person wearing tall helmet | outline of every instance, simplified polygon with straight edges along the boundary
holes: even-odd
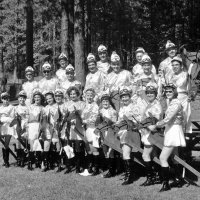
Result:
[[[189,98],[188,83],[188,74],[187,72],[183,70],[183,65],[182,58],[178,57],[180,56],[175,56],[171,61],[173,73],[171,79],[168,81],[173,84],[177,87],[178,97],[177,97],[180,101],[183,108],[184,123],[184,127],[183,129],[185,133],[192,133],[191,113],[191,107],[190,103],[191,99]]]
[[[42,93],[45,93],[47,91],[51,91],[55,92],[56,89],[60,87],[59,84],[59,82],[57,78],[53,76],[52,71],[52,66],[47,62],[45,62],[42,67],[43,77],[39,82],[39,87]]]
[[[185,147],[186,143],[183,130],[183,109],[180,100],[177,98],[178,94],[176,86],[171,83],[167,85],[166,84],[164,94],[166,98],[168,101],[168,106],[166,112],[165,110],[165,115],[164,119],[160,120],[155,124],[157,125],[151,125],[148,127],[150,131],[154,131],[157,128],[165,127],[164,136],[164,143],[160,156],[161,170],[161,174],[163,182],[162,188],[161,188],[160,192],[166,191],[171,189],[171,187],[182,187],[184,183],[183,178],[182,180],[181,167],[177,164],[175,168],[175,173],[174,182],[170,184],[169,183],[170,173],[169,168],[169,164],[168,160],[173,152],[175,150],[179,147]]]
[[[31,96],[34,89],[37,88],[38,88],[38,82],[34,80],[34,72],[35,72],[33,68],[30,66],[28,66],[25,70],[25,76],[27,80],[22,86],[22,88],[25,92],[27,96],[25,103],[29,106],[31,104],[32,96]]]
[[[95,102],[99,102],[99,95],[104,89],[105,80],[106,76],[104,72],[100,71],[97,67],[97,64],[95,56],[91,53],[89,53],[87,57],[87,62],[88,68],[90,72],[89,73],[86,77],[85,90],[84,88],[83,94],[85,98],[85,92],[87,88],[92,87],[94,90],[96,95],[94,99]]]
[[[67,79],[67,77],[65,71],[66,68],[68,64],[68,59],[66,55],[62,52],[59,57],[58,59],[59,59],[60,68],[56,71],[56,76],[58,79],[61,85],[62,83],[63,82]]]
[[[161,62],[158,69],[158,72],[162,78],[162,81],[163,85],[167,85],[169,83],[169,79],[170,80],[173,73],[172,64],[171,62],[173,58],[177,55],[177,48],[175,44],[169,40],[168,40],[165,46],[165,51],[168,56],[168,57]]]
[[[139,76],[139,75],[143,73],[143,71],[142,62],[141,64],[143,55],[147,54],[146,53],[145,51],[142,47],[138,47],[136,51],[135,52],[137,63],[137,64],[133,66],[132,71],[133,76],[134,78]],[[156,70],[154,65],[152,65],[152,69],[151,70],[153,74],[156,74]]]
[[[74,68],[70,63],[66,68],[65,70],[66,76],[67,77],[65,81],[60,84],[60,86],[65,92],[65,100],[68,101],[69,99],[69,97],[67,91],[69,88],[75,86],[79,91],[81,97],[82,91],[82,85],[80,81],[76,80],[75,75],[75,70]]]
[[[97,63],[97,67],[98,69],[106,74],[110,73],[111,71],[110,62],[109,64],[108,57],[107,48],[105,46],[101,44],[100,46],[99,44],[98,51],[98,55],[100,59]]]
[[[132,74],[128,70],[122,69],[122,63],[119,55],[114,51],[111,56],[111,62],[112,72],[108,74],[106,79],[105,86],[105,90],[107,90],[109,89],[111,96],[111,101],[113,105],[117,112],[119,111],[120,107],[120,103],[119,88],[126,85],[126,86],[130,86],[132,83]]]

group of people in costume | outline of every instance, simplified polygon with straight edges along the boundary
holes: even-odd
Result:
[[[51,64],[46,63],[42,66],[43,78],[38,82],[34,80],[34,69],[29,65],[24,72],[27,80],[22,86],[22,90],[18,93],[18,105],[14,106],[9,103],[9,95],[6,91],[1,94],[2,104],[0,108],[1,135],[4,139],[3,157],[5,167],[9,167],[9,144],[12,136],[16,138],[17,166],[24,167],[27,160],[29,170],[33,170],[33,163],[44,171],[57,167],[59,173],[65,164],[65,173],[69,173],[74,164],[76,172],[83,176],[100,174],[100,169],[105,168],[109,171],[102,176],[108,178],[115,176],[119,170],[116,163],[123,159],[124,167],[124,179],[122,185],[131,184],[134,180],[134,152],[139,148],[143,147],[142,157],[145,164],[147,180],[141,186],[146,186],[155,184],[159,182],[163,184],[160,191],[165,191],[173,187],[181,187],[183,183],[181,177],[180,167],[175,163],[176,176],[171,184],[169,184],[170,171],[169,160],[172,153],[180,147],[186,147],[185,133],[191,133],[191,115],[190,102],[191,98],[188,89],[188,72],[183,67],[183,61],[177,54],[177,49],[174,43],[167,41],[166,48],[167,58],[161,62],[157,72],[148,53],[141,47],[135,51],[137,63],[130,71],[123,69],[121,57],[113,51],[109,60],[107,48],[103,45],[98,46],[99,61],[97,61],[95,55],[91,53],[87,56],[87,65],[89,72],[86,77],[85,87],[77,80],[74,67],[68,63],[68,59],[63,52],[59,57],[60,68],[54,76]],[[151,134],[160,133],[164,130],[164,144],[160,152],[155,147],[153,142],[149,139]],[[159,181],[153,164],[152,155],[155,150],[159,155],[161,167]],[[97,128],[102,123],[107,125],[105,129]],[[103,151],[104,157],[100,156]],[[28,151],[26,159],[26,151]]]

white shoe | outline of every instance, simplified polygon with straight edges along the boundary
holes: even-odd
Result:
[[[93,175],[89,173],[87,168],[86,170],[85,168],[84,172],[80,173],[78,173],[82,176],[90,176]]]

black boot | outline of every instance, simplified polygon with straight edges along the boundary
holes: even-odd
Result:
[[[185,180],[182,178],[182,174],[183,170],[181,169],[183,169],[181,165],[176,164],[173,166],[175,174],[173,175],[175,175],[173,179],[173,181],[170,185],[170,187],[176,187],[180,188],[185,184]]]
[[[10,167],[9,160],[9,149],[5,149],[5,161],[4,159],[5,163],[5,167],[8,168]]]
[[[76,167],[76,173],[81,173],[80,165],[81,159],[81,152],[77,152],[75,156],[75,161],[76,159],[75,163]]]
[[[122,185],[127,185],[133,183],[134,179],[133,178],[133,168],[132,170],[133,166],[133,162],[132,159],[127,159],[129,160],[124,160],[126,169],[125,168],[126,174],[126,178],[124,182],[123,181]]]
[[[21,149],[16,149],[17,157],[17,166],[20,167],[21,165]]]
[[[99,173],[99,155],[95,155],[93,156],[94,160],[94,165],[93,176],[100,174]]]
[[[163,167],[161,168],[161,172],[163,183],[162,187],[160,191],[160,192],[167,191],[171,189],[169,183],[169,167]]]
[[[42,159],[43,165],[42,172],[46,172],[48,169],[48,152],[43,151],[42,154]]]
[[[88,154],[86,160],[87,158],[87,165],[86,169],[88,169],[88,172],[92,174],[93,174],[93,168],[94,158],[92,154]]]
[[[123,166],[122,168],[123,164],[123,161],[120,156],[121,155],[116,155],[114,159],[115,170],[115,174],[117,175],[122,173],[123,171]]]
[[[24,149],[20,149],[20,167],[22,167],[22,169],[25,165],[25,160],[26,152],[25,154]]]
[[[57,162],[58,168],[56,172],[58,173],[62,171],[62,155],[60,155],[60,152],[57,152]]]
[[[34,156],[34,152],[29,152],[28,159],[28,170],[33,170],[33,169],[32,165]]]
[[[4,164],[3,162],[2,166],[5,166],[5,148],[2,148],[2,152]]]
[[[156,184],[154,182],[153,170],[152,167],[152,163],[150,160],[149,162],[145,162],[146,168],[146,177],[147,177],[146,181],[142,184],[139,186],[148,186]]]
[[[102,177],[106,178],[110,178],[114,176],[115,176],[115,159],[113,158],[109,158],[108,162],[109,162],[108,172]]]
[[[35,154],[35,168],[41,168],[41,151],[36,151]]]
[[[66,158],[65,159],[65,167],[66,165],[65,169],[66,169],[64,173],[65,174],[67,174],[71,172],[71,164],[72,158],[70,159],[69,160],[65,154]]]

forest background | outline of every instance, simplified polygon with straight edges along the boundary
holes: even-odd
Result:
[[[101,43],[108,47],[109,56],[113,50],[122,56],[123,63],[123,67],[127,69],[131,69],[135,62],[135,51],[137,47],[143,46],[151,57],[155,66],[158,67],[160,61],[166,57],[164,50],[166,42],[169,39],[179,46],[183,44],[187,44],[187,50],[196,51],[200,45],[200,0],[97,0],[0,0],[0,65],[3,76],[6,74],[15,72],[18,79],[24,79],[24,69],[29,65],[33,66],[36,70],[36,76],[40,74],[42,65],[45,61],[49,61],[53,66],[55,71],[59,67],[58,60],[59,53],[63,52],[67,55],[71,64],[75,66],[78,79],[84,82],[87,69],[85,60],[88,53],[92,52],[97,55],[97,48]]]

